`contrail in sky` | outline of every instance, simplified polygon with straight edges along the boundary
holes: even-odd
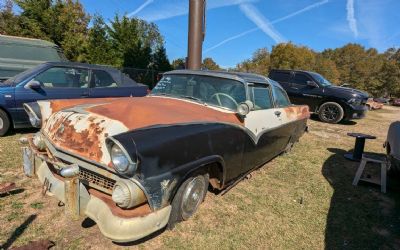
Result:
[[[325,4],[329,2],[329,0],[324,0],[307,6],[299,10],[285,16],[281,18],[274,20],[269,23],[274,24],[275,24],[280,22],[298,15],[302,13]],[[203,52],[206,53],[215,49],[233,40],[235,40],[246,35],[254,32],[260,29],[256,27],[230,37],[207,49]]]
[[[285,42],[286,40],[273,26],[268,19],[264,17],[254,5],[250,4],[242,4],[239,6],[241,10],[251,21],[257,25],[259,29],[260,29],[269,36],[277,43]]]
[[[354,1],[355,0],[347,0],[346,11],[347,9],[347,18],[348,24],[350,29],[356,38],[358,36],[357,21],[355,18]]]

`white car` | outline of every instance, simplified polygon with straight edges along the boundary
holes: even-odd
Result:
[[[400,121],[396,121],[390,124],[387,137],[387,139],[384,146],[386,147],[387,154],[392,164],[391,169],[394,173],[400,173]]]

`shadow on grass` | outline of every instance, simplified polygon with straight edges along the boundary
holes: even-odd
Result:
[[[388,190],[387,194],[381,194],[379,186],[368,186],[364,185],[352,186],[352,182],[359,163],[346,160],[343,156],[347,151],[329,148],[328,150],[333,153],[325,162],[322,168],[322,173],[333,188],[333,193],[328,214],[325,235],[325,249],[400,249],[400,189],[399,180],[395,179],[389,178],[388,183]]]
[[[160,235],[167,230],[167,226],[149,235],[135,241],[129,242],[119,243],[121,242],[113,242],[115,245],[127,247],[132,246],[136,246],[146,242],[147,241],[151,240],[151,239],[155,238]]]
[[[342,125],[352,126],[357,124],[358,123],[353,120],[343,120],[337,124]],[[319,118],[317,114],[312,114],[310,118],[311,120],[323,123]]]
[[[17,189],[15,189],[7,192],[1,193],[0,194],[0,198],[2,198],[13,195],[19,194],[25,191],[25,189],[21,188]]]
[[[7,240],[4,244],[0,246],[0,249],[9,249],[9,248],[18,238],[18,237],[22,235],[23,233],[31,223],[35,220],[37,216],[36,214],[32,214],[18,227],[15,229],[13,233]]]

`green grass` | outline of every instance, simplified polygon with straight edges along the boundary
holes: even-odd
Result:
[[[177,225],[173,231],[167,230],[145,241],[133,245],[139,248],[174,249],[243,249],[247,248],[268,249],[400,249],[400,186],[396,179],[389,179],[388,194],[381,194],[377,186],[361,185],[354,188],[351,184],[358,164],[344,159],[342,155],[353,147],[354,139],[345,135],[349,132],[361,132],[376,135],[378,139],[366,141],[366,151],[384,153],[383,145],[389,123],[400,117],[400,109],[391,108],[369,112],[366,118],[352,123],[332,125],[310,120],[310,133],[303,136],[290,154],[278,157],[253,173],[251,178],[240,183],[223,196],[208,193],[205,201],[193,218]],[[53,197],[41,196],[38,181],[23,176],[18,141],[20,134],[0,138],[0,182],[14,181],[23,192],[0,198],[0,244],[6,242],[16,230],[20,233],[11,246],[19,246],[36,239],[49,239],[55,241],[59,248],[80,249],[127,248],[115,244],[102,236],[97,227],[83,228],[80,221],[72,221],[64,215],[63,207],[57,207],[57,202]],[[33,214],[37,215],[33,221],[24,227],[20,227]]]

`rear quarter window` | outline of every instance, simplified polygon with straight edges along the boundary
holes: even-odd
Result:
[[[269,78],[270,78],[276,81],[281,82],[289,82],[291,76],[290,72],[280,72],[274,71],[270,73]]]
[[[273,93],[275,101],[277,107],[280,108],[286,107],[291,105],[290,101],[285,91],[278,87],[274,86],[273,89]]]

